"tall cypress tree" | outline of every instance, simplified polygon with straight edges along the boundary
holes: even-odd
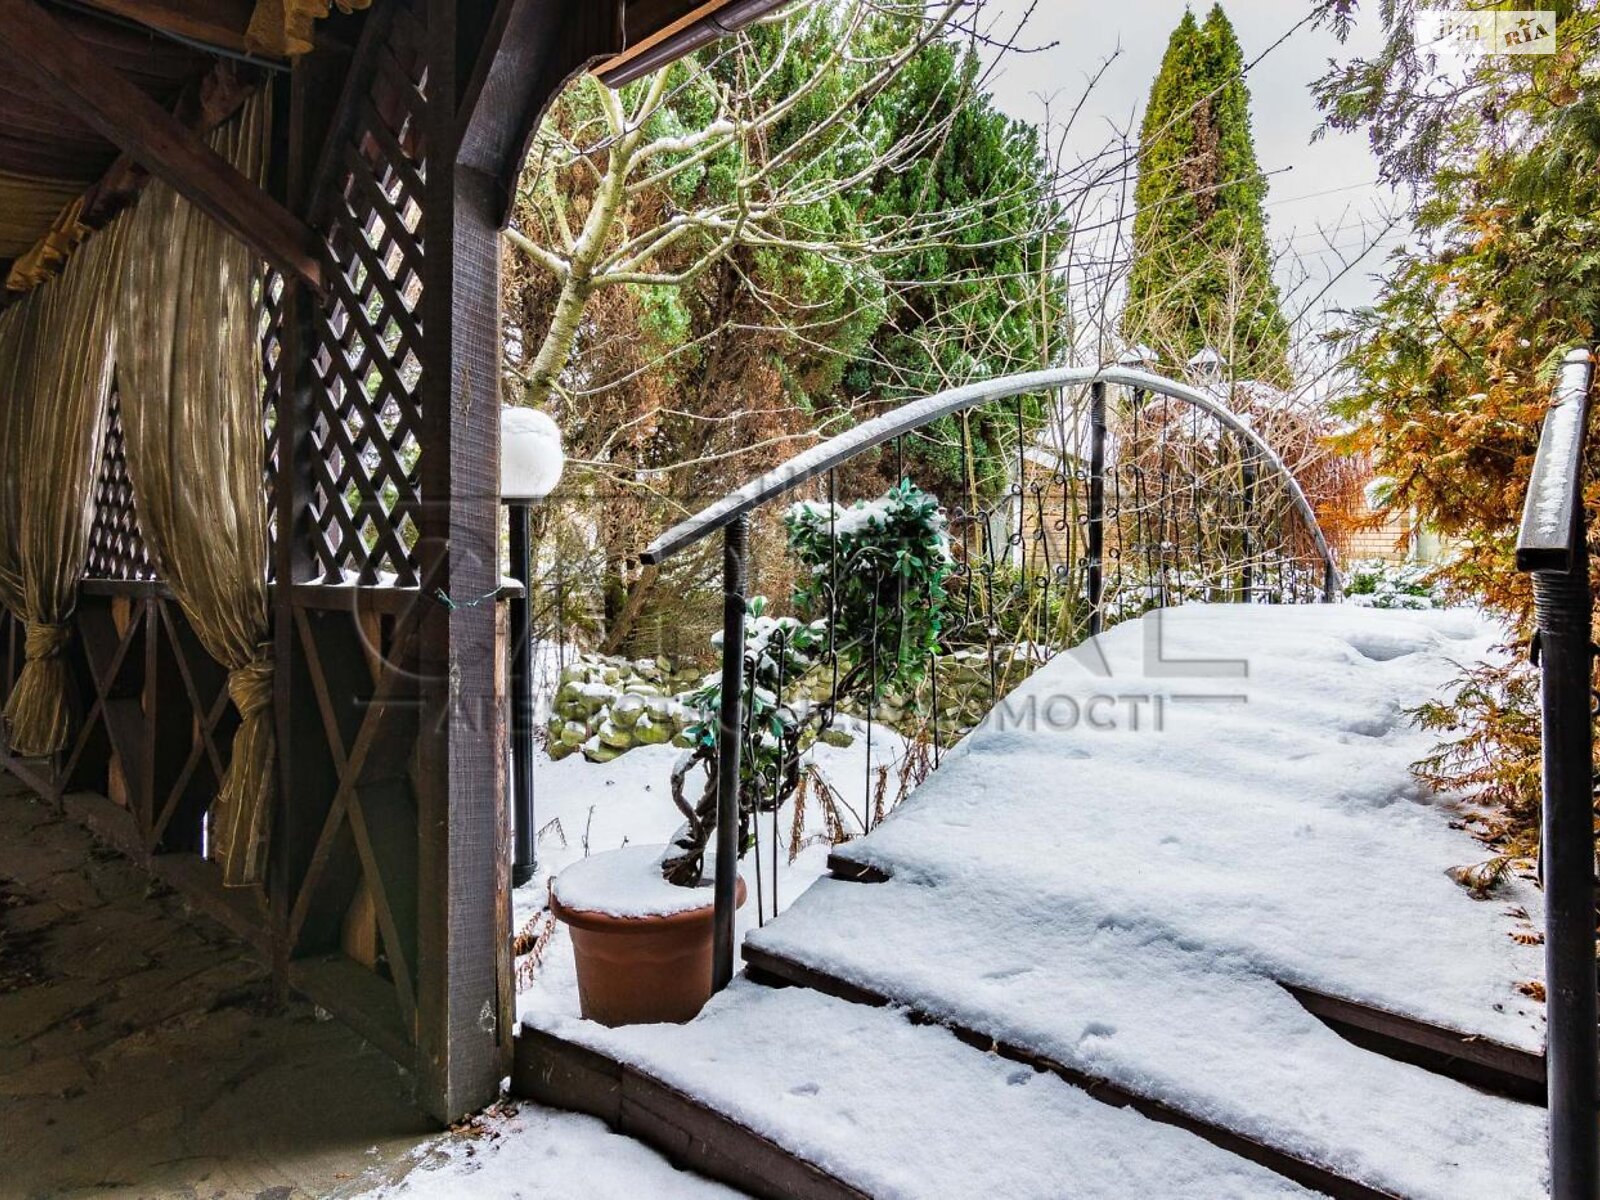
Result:
[[[1250,128],[1249,93],[1244,80],[1242,52],[1229,19],[1217,3],[1202,24],[1188,10],[1174,31],[1150,93],[1141,131],[1135,201],[1133,256],[1122,323],[1123,336],[1185,359],[1208,344],[1224,352],[1235,375],[1288,385],[1287,328],[1272,275],[1263,208],[1267,187],[1257,161]]]

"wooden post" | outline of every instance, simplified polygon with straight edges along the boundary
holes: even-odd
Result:
[[[420,825],[417,1050],[420,1101],[436,1118],[449,1121],[492,1102],[510,1065],[510,895],[497,884],[506,818],[503,771],[495,761],[503,715],[495,703],[495,608],[488,598],[498,586],[499,252],[495,178],[459,163],[459,98],[463,81],[458,58],[458,30],[482,29],[483,0],[428,0],[428,166],[423,219],[424,245],[421,496],[423,512],[417,551],[424,595],[419,656],[421,719],[417,785]]]
[[[295,948],[289,933],[289,913],[294,893],[320,829],[322,813],[308,813],[307,778],[295,750],[315,743],[319,733],[308,693],[296,685],[300,657],[290,585],[313,578],[316,566],[309,538],[313,489],[311,430],[315,413],[313,357],[316,348],[315,311],[320,301],[298,277],[283,276],[278,400],[274,432],[276,457],[275,492],[269,499],[276,525],[272,569],[277,584],[272,603],[275,732],[278,750],[278,800],[269,865],[269,912],[274,976],[281,994],[287,993],[288,967]],[[298,59],[287,85],[275,88],[273,171],[267,182],[291,213],[304,214],[310,205],[309,183],[349,63],[346,55],[314,52]]]

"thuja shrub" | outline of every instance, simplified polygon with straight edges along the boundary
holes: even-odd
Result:
[[[945,612],[945,581],[953,565],[946,520],[935,499],[904,480],[876,500],[846,507],[807,501],[792,506],[784,516],[788,546],[801,568],[791,599],[796,616],[771,616],[767,599],[756,596],[749,605],[742,657],[744,728],[740,758],[740,852],[752,844],[754,815],[778,810],[800,788],[804,752],[832,725],[843,704],[876,702],[888,691],[909,691],[920,682],[939,647]],[[675,762],[670,792],[685,821],[663,858],[663,875],[676,885],[691,886],[702,878],[705,853],[716,824],[721,684],[713,681],[690,697],[700,719],[687,730],[694,744]],[[822,700],[807,698],[823,671],[831,682]],[[699,773],[700,794],[692,803],[685,793],[690,778]],[[722,650],[722,633],[712,643]]]

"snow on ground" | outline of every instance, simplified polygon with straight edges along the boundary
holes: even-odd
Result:
[[[371,1200],[676,1200],[732,1200],[742,1194],[671,1166],[664,1158],[630,1138],[612,1133],[601,1120],[527,1105],[510,1115],[487,1118],[479,1137],[446,1136],[417,1152],[422,1164],[398,1183],[362,1193]]]
[[[1540,950],[1518,944],[1538,897],[1518,880],[1490,901],[1474,901],[1445,872],[1485,857],[1451,800],[1423,793],[1407,768],[1431,747],[1405,711],[1440,692],[1463,665],[1484,660],[1504,634],[1469,612],[1389,612],[1347,606],[1186,607],[1125,624],[1040,671],[882,827],[842,852],[894,876],[879,886],[820,880],[829,848],[818,843],[778,866],[780,916],[758,931],[754,902],[740,919],[754,943],[1084,1069],[1407,1196],[1543,1195],[1543,1113],[1355,1048],[1306,1014],[1277,983],[1301,982],[1534,1049],[1542,1044],[1542,1013],[1515,985],[1542,976]],[[690,1026],[607,1030],[579,1020],[570,946],[559,928],[519,1006],[525,1021],[631,1061],[878,1196],[1258,1197],[1308,1194],[1187,1134],[1103,1105],[1057,1079],[973,1051],[942,1030],[798,989],[771,992],[739,981]],[[701,1184],[590,1121],[524,1110],[525,1131],[413,1181],[419,1196],[714,1195]],[[601,767],[575,757],[538,765],[541,880],[517,893],[518,925],[543,908],[548,874],[605,848],[667,841],[680,823],[666,784],[677,750],[646,746]],[[858,812],[868,791],[864,745],[817,751]],[[762,891],[771,910],[771,858],[763,858]]]
[[[845,856],[930,885],[985,876],[1161,937],[1225,952],[1278,979],[1315,986],[1537,1051],[1543,1043],[1543,1009],[1518,992],[1517,983],[1542,978],[1542,951],[1513,938],[1542,907],[1532,886],[1514,879],[1491,901],[1474,901],[1446,872],[1489,856],[1486,849],[1451,820],[1460,816],[1446,800],[1424,794],[1408,767],[1432,748],[1434,735],[1415,729],[1406,711],[1439,694],[1464,664],[1488,658],[1502,630],[1465,611],[1398,613],[1343,606],[1187,606],[1116,627],[1098,640],[1110,677],[1088,652],[1062,656],[1027,682],[988,723],[948,755],[940,771],[874,836],[842,849]],[[1117,698],[1115,728],[1091,728],[1096,697]],[[1141,728],[1131,728],[1128,697],[1143,697]],[[1161,697],[1163,729],[1153,728],[1156,697]],[[1066,728],[1074,708],[1086,715]]]
[[[843,852],[894,876],[881,886],[822,881],[752,943],[1096,1074],[1411,1197],[1542,1194],[1544,1113],[1354,1048],[1304,1012],[1276,981],[1300,981],[1537,1048],[1543,1015],[1514,986],[1540,974],[1540,952],[1513,939],[1536,900],[1520,883],[1495,901],[1475,902],[1445,872],[1485,856],[1446,801],[1420,793],[1406,768],[1430,746],[1404,713],[1489,652],[1500,631],[1463,612],[1417,614],[1310,605],[1304,608],[1186,607],[1118,627],[1097,641],[1106,658],[1062,656],[1019,689],[1007,710],[965,741],[890,822]]]
[[[801,989],[772,990],[738,980],[689,1025],[609,1029],[568,1018],[546,1017],[538,1022],[559,1035],[628,1060],[675,1087],[707,1100],[745,1124],[879,1200],[927,1200],[992,1196],[1015,1200],[1285,1200],[1314,1194],[1180,1130],[1102,1103],[1055,1077],[969,1048],[941,1028],[914,1025],[896,1011],[849,1004]]]
[[[592,764],[576,754],[555,762],[540,754],[535,770],[535,805],[538,828],[538,878],[514,892],[514,929],[522,930],[546,908],[550,877],[593,854],[625,846],[665,845],[683,822],[670,796],[669,775],[682,750],[669,746],[643,746],[605,764]],[[569,935],[558,923],[528,986],[519,993],[519,1014],[578,1012],[576,976]],[[788,860],[794,803],[783,806],[776,821],[780,844],[776,862],[778,910],[784,908],[825,871],[830,846],[820,836],[821,822],[814,798],[807,807],[807,844],[792,863]],[[841,725],[857,734],[851,747],[817,745],[809,754],[855,814],[867,811],[862,799],[869,793],[867,744],[858,724],[846,718]],[[750,896],[739,915],[738,933],[741,938],[773,913],[773,817],[765,814],[760,821],[760,869],[753,850],[740,864]],[[905,744],[880,726],[873,731],[872,768],[890,767],[890,794]]]

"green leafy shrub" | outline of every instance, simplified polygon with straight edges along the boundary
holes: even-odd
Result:
[[[1439,606],[1440,600],[1434,581],[1436,570],[1427,564],[1410,562],[1398,564],[1377,560],[1365,560],[1352,563],[1348,570],[1344,591],[1350,603],[1360,606],[1387,609],[1431,609]]]
[[[751,845],[753,816],[779,809],[800,787],[802,754],[831,727],[842,704],[877,700],[889,689],[910,690],[921,680],[939,646],[946,598],[944,584],[952,564],[945,518],[934,498],[904,481],[878,499],[845,508],[805,501],[792,506],[784,517],[789,546],[802,568],[792,599],[799,616],[771,616],[762,596],[749,602],[743,651],[745,721],[740,760],[740,850]],[[662,864],[666,879],[688,887],[702,878],[705,852],[716,824],[720,682],[712,682],[690,697],[700,719],[687,731],[694,744],[675,764],[671,778],[671,796],[685,819]],[[824,670],[832,674],[832,684],[822,701],[804,699],[805,683]],[[704,776],[700,796],[692,805],[685,796],[686,781],[697,769]]]

